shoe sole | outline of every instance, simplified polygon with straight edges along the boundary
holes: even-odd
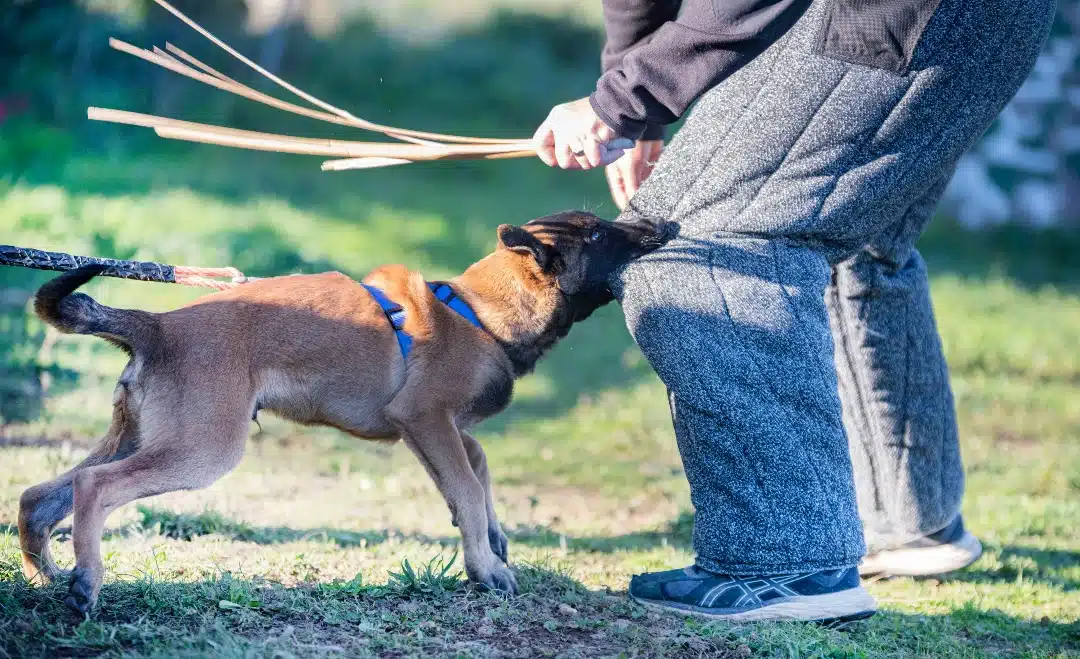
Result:
[[[876,601],[862,586],[839,592],[821,595],[793,597],[751,610],[734,613],[716,613],[704,608],[670,602],[656,602],[631,596],[634,601],[653,610],[671,612],[691,617],[739,623],[782,621],[795,621],[815,623],[831,627],[837,627],[873,616],[876,611]]]
[[[934,547],[886,550],[867,557],[859,567],[860,575],[876,575],[910,577],[934,576],[961,569],[973,563],[981,556],[982,548],[980,541],[971,533],[965,532],[961,538],[954,542]]]

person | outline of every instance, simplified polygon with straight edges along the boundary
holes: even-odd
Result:
[[[553,167],[584,170],[606,165],[616,200],[624,205],[623,216],[661,218],[678,224],[677,235],[664,247],[625,268],[611,282],[633,337],[667,388],[676,436],[695,509],[694,566],[633,577],[631,597],[650,606],[733,620],[847,621],[872,615],[876,602],[860,585],[860,569],[897,575],[921,575],[958,569],[976,560],[982,548],[960,519],[963,475],[952,392],[931,305],[925,264],[915,247],[962,154],[991,124],[1031,71],[1054,19],[1054,0],[603,0],[606,34],[602,74],[591,96],[554,107],[535,135],[539,157]],[[656,164],[664,128],[696,105]]]

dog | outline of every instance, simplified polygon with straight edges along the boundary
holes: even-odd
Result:
[[[402,266],[381,267],[359,282],[337,272],[262,279],[207,296],[169,313],[107,308],[75,290],[103,271],[101,266],[84,266],[49,281],[35,294],[35,313],[62,332],[97,335],[125,350],[131,356],[114,391],[112,421],[108,431],[83,462],[56,479],[31,487],[21,495],[18,524],[24,572],[34,582],[47,583],[61,574],[48,549],[51,530],[72,511],[75,563],[65,604],[82,614],[95,607],[104,574],[99,545],[107,515],[135,499],[172,491],[207,487],[240,463],[250,422],[261,409],[302,424],[331,426],[359,438],[406,442],[435,482],[461,534],[466,576],[479,586],[514,594],[518,586],[507,564],[507,539],[496,517],[485,453],[468,428],[504,409],[511,400],[515,378],[531,371],[539,359],[579,321],[613,299],[607,281],[617,268],[664,244],[667,225],[646,220],[607,222],[586,212],[564,212],[517,225],[500,225],[496,250],[448,282],[430,283]]]

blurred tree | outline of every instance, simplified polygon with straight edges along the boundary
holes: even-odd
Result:
[[[203,0],[170,0],[170,4],[197,22],[205,26],[227,41],[233,41],[237,33],[241,32],[247,17],[247,8],[244,0],[217,0],[210,2]],[[152,108],[154,113],[175,117],[187,103],[186,97],[191,93],[191,83],[172,72],[154,67],[152,71]],[[141,0],[149,5],[143,30],[149,35],[149,42],[161,46],[168,42],[180,45],[191,43],[194,35],[191,29],[168,12],[156,6],[149,0]]]
[[[594,80],[598,31],[597,20],[582,22],[565,14],[574,0],[486,0],[482,2],[443,3],[433,0],[390,3],[380,0],[175,0],[175,5],[269,69],[344,104],[361,103],[365,112],[394,112],[400,120],[425,125],[443,124],[448,131],[475,124],[487,129],[536,121],[559,93],[584,94]],[[248,82],[258,78],[201,41],[189,28],[149,0],[0,0],[0,122],[21,112],[69,131],[74,139],[117,134],[86,124],[84,106],[102,105],[271,130],[286,119],[224,94],[199,92],[194,84],[172,73],[110,51],[107,38],[114,35],[145,47],[173,42]],[[1080,227],[1080,0],[1060,0],[1058,21],[1033,74],[983,140],[962,161],[945,202],[968,225],[994,224],[1019,219],[1039,226],[1064,222]],[[498,14],[497,7],[514,7],[518,13]]]
[[[1056,24],[1034,71],[985,137],[961,162],[947,196],[947,202],[960,220],[971,227],[1020,220],[1038,226],[1062,224],[1080,227],[1080,0],[1060,0]]]
[[[79,35],[78,7],[69,0],[12,0],[0,14],[0,66],[7,74],[0,82],[0,89],[6,97],[16,91],[27,96],[48,96],[58,80],[67,76],[56,64],[63,61],[68,72],[73,70]]]

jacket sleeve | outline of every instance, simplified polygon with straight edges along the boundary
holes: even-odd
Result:
[[[621,66],[625,56],[633,48],[648,42],[659,28],[668,21],[675,20],[682,0],[603,0],[603,12],[606,40],[601,56],[602,72],[605,73]],[[666,130],[663,124],[647,124],[640,139],[651,140],[664,139]]]
[[[810,0],[685,0],[677,18],[670,13],[669,4],[662,0],[605,0],[605,20],[608,32],[608,44],[604,50],[605,71],[589,101],[598,116],[621,136],[636,139],[642,136],[648,126],[670,124],[677,120],[700,95],[726,78],[764,51],[790,28],[810,4]],[[654,31],[644,36],[640,34],[650,27]],[[657,27],[662,16],[666,20]]]

